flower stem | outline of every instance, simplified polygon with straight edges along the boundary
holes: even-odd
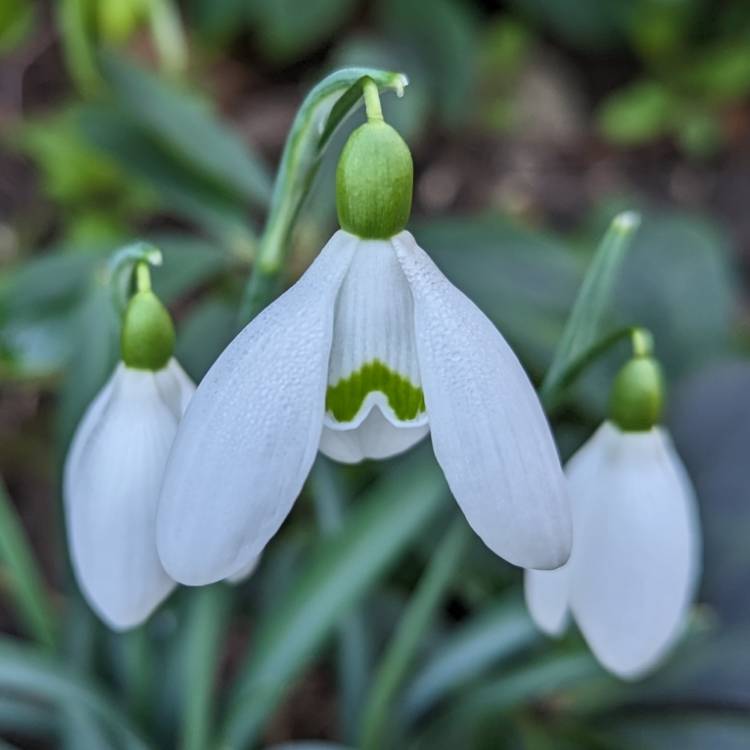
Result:
[[[150,271],[147,262],[139,262],[136,267],[136,288],[138,292],[144,292],[151,291],[151,280]]]
[[[376,83],[368,77],[363,80],[363,93],[366,113],[368,121],[384,121],[379,94],[378,87]]]

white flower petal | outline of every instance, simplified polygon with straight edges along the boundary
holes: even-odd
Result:
[[[120,364],[109,382],[90,406],[76,432],[65,467],[64,488],[67,524],[72,561],[81,589],[95,611],[114,629],[120,630],[140,625],[175,586],[161,566],[155,546],[156,508],[166,459],[177,429],[177,418],[165,401],[154,373],[130,369]]]
[[[410,426],[426,424],[414,333],[412,295],[391,243],[383,240],[358,240],[358,247],[342,285],[336,302],[333,341],[330,360],[325,425],[338,429],[343,425],[354,428],[361,424],[373,408],[379,408],[392,424]]]
[[[551,636],[560,636],[566,629],[570,618],[569,597],[571,581],[571,572],[575,567],[577,552],[576,540],[584,520],[586,509],[599,499],[601,493],[598,481],[598,472],[602,466],[602,459],[615,431],[608,423],[604,423],[594,435],[571,457],[564,469],[570,491],[573,526],[573,546],[569,561],[555,571],[526,570],[524,578],[525,598],[530,614],[540,630]]]
[[[434,450],[452,491],[473,529],[493,551],[515,564],[529,568],[554,569],[567,561],[571,546],[571,520],[565,482],[548,423],[535,392],[517,358],[497,330],[478,308],[445,278],[408,232],[402,232],[392,240],[414,297],[416,337],[420,370]]]
[[[376,407],[371,409],[360,425],[355,429],[334,429],[324,425],[320,446],[320,451],[331,459],[345,463],[357,463],[367,458],[379,460],[394,456],[409,449],[429,433],[429,424],[419,424],[411,427],[392,424],[381,409]]]
[[[666,434],[658,428],[649,432],[623,433],[617,429],[602,456],[603,465],[598,474],[599,499],[588,507],[581,530],[576,527],[576,545],[571,593],[571,605],[574,616],[593,652],[606,668],[624,678],[636,678],[655,667],[682,632],[695,590],[699,568],[700,549],[694,493]]]
[[[195,385],[192,380],[184,371],[176,359],[172,358],[165,368],[155,373],[156,382],[163,399],[168,405],[178,419],[182,417],[196,389]]]
[[[165,568],[178,582],[200,586],[228,577],[258,556],[285,518],[302,487],[317,452],[321,434],[335,298],[356,246],[356,239],[342,231],[335,234],[300,280],[249,324],[226,348],[199,386],[185,414],[168,462],[158,516],[158,548]]]

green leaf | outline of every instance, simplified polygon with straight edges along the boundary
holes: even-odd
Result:
[[[80,111],[79,121],[83,134],[92,144],[115,160],[124,171],[150,185],[165,208],[200,226],[230,247],[243,249],[253,244],[253,236],[248,226],[243,198],[237,196],[164,148],[151,136],[116,108],[103,106],[88,106]]]
[[[0,479],[0,565],[4,568],[10,587],[10,592],[21,619],[29,633],[45,648],[52,649],[56,643],[55,616],[43,580],[21,522],[17,515],[1,478]]]
[[[416,655],[442,597],[455,576],[469,539],[469,532],[464,518],[459,518],[451,527],[439,545],[410,600],[394,634],[387,647],[374,678],[365,708],[359,747],[375,750],[388,744],[393,739],[387,734],[392,722],[388,720],[393,707],[394,698]]]
[[[179,90],[154,74],[109,53],[101,58],[101,67],[105,78],[123,111],[159,142],[162,147],[219,185],[227,186],[239,197],[260,206],[267,205],[271,183],[266,169],[238,136],[224,126],[202,102],[188,92]]]
[[[0,642],[0,690],[49,702],[63,709],[72,702],[95,713],[126,740],[131,750],[147,750],[147,746],[119,708],[107,697],[101,686],[91,684],[53,660],[44,656],[8,637],[1,637]]]
[[[314,656],[341,618],[375,583],[398,558],[444,503],[447,489],[433,461],[426,458],[425,452],[419,451],[402,460],[392,473],[356,502],[356,508],[339,532],[323,539],[292,587],[259,621],[251,650],[241,671],[221,737],[221,745],[231,747],[246,747],[255,740],[291,682]]]
[[[332,73],[316,85],[308,94],[299,109],[287,138],[274,187],[270,210],[260,242],[256,264],[246,290],[239,318],[241,323],[246,323],[274,297],[278,280],[289,245],[292,228],[333,135],[342,122],[350,115],[361,98],[363,77],[371,78],[381,90],[394,90],[400,96],[408,80],[402,74],[367,68],[348,68]]]
[[[575,366],[577,360],[605,336],[606,315],[613,306],[613,295],[618,274],[640,221],[639,216],[632,212],[624,212],[615,217],[600,244],[584,279],[552,362],[541,387],[541,396],[547,403],[553,403],[565,385],[568,371]]]
[[[402,702],[402,711],[407,721],[412,722],[437,703],[458,691],[470,681],[509,657],[541,640],[540,633],[531,620],[521,597],[514,593],[497,606],[483,611],[458,627],[444,640],[435,645],[434,654],[414,676],[404,695]]]
[[[303,4],[292,0],[260,0],[254,14],[255,29],[262,52],[269,59],[277,63],[292,62],[324,41],[350,17],[357,4],[356,0],[306,0]]]
[[[7,735],[41,738],[49,738],[56,733],[58,723],[54,711],[47,706],[31,701],[11,696],[0,696],[0,733]]]
[[[415,222],[413,228],[417,241],[427,250],[447,277],[476,303],[511,342],[526,364],[538,372],[547,366],[562,332],[561,324],[573,300],[582,275],[580,265],[568,246],[554,237],[513,225],[499,217],[484,216],[468,219],[454,218]]]

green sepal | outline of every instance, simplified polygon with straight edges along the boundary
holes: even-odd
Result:
[[[336,200],[339,222],[342,229],[364,239],[388,239],[404,229],[408,221],[411,211],[413,184],[413,163],[409,148],[395,129],[383,121],[367,121],[352,133],[344,147],[338,164],[336,178]]]
[[[657,360],[650,356],[636,356],[626,363],[615,378],[612,389],[610,401],[610,419],[624,431],[633,432],[648,431],[659,423],[663,411],[664,393],[664,382],[662,370]]]
[[[123,362],[129,367],[137,369],[156,371],[163,369],[172,357],[175,346],[175,332],[170,314],[155,294],[149,290],[135,292],[128,303],[124,316],[121,337],[121,354]]]

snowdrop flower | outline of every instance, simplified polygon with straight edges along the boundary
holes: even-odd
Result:
[[[592,437],[568,462],[566,469],[572,499],[574,542],[570,562],[556,571],[526,571],[525,590],[529,611],[540,629],[552,636],[563,634],[571,612],[595,656],[607,670],[625,679],[635,679],[656,667],[681,635],[697,586],[700,569],[700,537],[696,501],[691,483],[666,431],[656,424],[661,403],[661,378],[658,366],[646,353],[629,361],[616,380],[613,392],[612,421],[605,422]]]
[[[567,561],[571,541],[570,518],[564,478],[549,427],[534,390],[514,353],[489,320],[443,275],[404,227],[410,214],[413,176],[411,154],[397,132],[383,121],[376,90],[365,89],[369,122],[357,129],[346,144],[337,170],[337,207],[341,226],[298,282],[257,317],[232,341],[202,381],[179,429],[167,467],[158,516],[158,549],[166,570],[181,583],[200,585],[235,575],[253,560],[277,531],[300,492],[319,449],[334,460],[352,463],[368,458],[383,459],[405,451],[431,432],[434,451],[453,493],[472,527],[491,549],[516,565],[552,569]]]
[[[178,423],[195,387],[173,356],[174,333],[169,314],[150,289],[147,266],[138,265],[139,290],[130,300],[124,318],[121,343],[122,361],[86,411],[74,435],[64,470],[64,495],[68,537],[73,566],[82,592],[102,620],[117,631],[141,624],[176,585],[165,572],[156,553],[155,534],[157,502],[167,456],[177,430]]]

